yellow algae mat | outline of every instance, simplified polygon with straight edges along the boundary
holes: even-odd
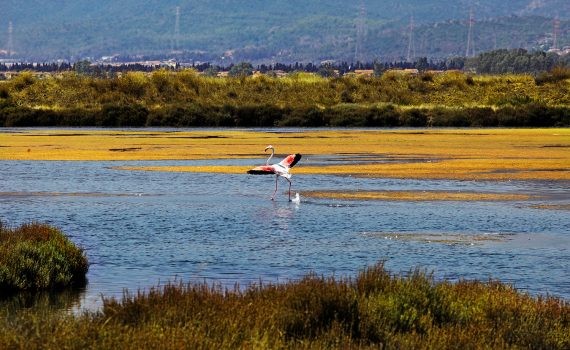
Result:
[[[0,160],[81,160],[92,161],[115,160],[173,160],[220,159],[218,166],[159,166],[122,168],[136,170],[236,173],[244,173],[249,167],[224,165],[224,158],[259,158],[250,165],[264,164],[266,157],[262,150],[269,144],[275,145],[277,157],[300,152],[304,159],[291,171],[295,174],[326,174],[393,178],[494,180],[570,180],[570,128],[552,129],[462,129],[302,130],[294,132],[278,129],[266,131],[232,130],[223,129],[167,131],[140,129],[127,130],[51,129],[5,129],[0,132]],[[328,157],[337,161],[317,162],[319,157]]]
[[[337,191],[304,191],[302,195],[306,197],[319,198],[355,200],[374,200],[397,201],[506,201],[529,200],[532,196],[522,194],[487,193],[465,192],[433,191],[353,191],[349,192]]]

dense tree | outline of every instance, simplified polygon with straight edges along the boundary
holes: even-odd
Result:
[[[540,72],[548,71],[558,64],[564,61],[555,53],[548,53],[540,51],[530,52],[526,50],[522,49],[511,50],[501,49],[480,54],[476,57],[468,60],[466,66],[467,68],[475,71],[481,74],[527,73],[531,73],[536,74]]]
[[[249,76],[253,74],[253,67],[251,63],[247,62],[241,62],[237,64],[232,66],[231,67],[228,74],[228,75],[232,77],[244,77]]]

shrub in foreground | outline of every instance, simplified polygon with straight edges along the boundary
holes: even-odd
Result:
[[[82,250],[76,246],[59,230],[46,224],[32,223],[23,225],[15,229],[8,228],[0,222],[0,294],[19,291],[32,291],[60,289],[70,286],[84,285],[86,281],[85,276],[88,269],[88,261]]]
[[[517,292],[513,287],[497,282],[462,281],[457,283],[437,282],[428,274],[415,270],[405,276],[392,276],[379,264],[363,271],[354,279],[336,279],[309,275],[298,281],[277,285],[258,285],[230,290],[204,284],[170,284],[134,294],[125,293],[122,300],[104,299],[101,311],[76,316],[65,314],[37,314],[23,312],[5,321],[0,312],[0,347],[57,348],[118,348],[133,349],[148,348],[175,349],[298,348],[407,348],[420,349],[443,348],[515,348],[566,349],[570,347],[570,305],[562,300],[550,297],[533,297]]]

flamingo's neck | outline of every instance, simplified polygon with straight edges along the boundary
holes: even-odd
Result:
[[[269,163],[272,158],[274,154],[274,149],[272,148],[270,148],[271,152],[271,154],[268,158],[266,162],[266,165],[269,165]]]

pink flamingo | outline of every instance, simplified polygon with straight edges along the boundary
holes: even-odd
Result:
[[[273,146],[270,145],[265,148],[265,152],[269,149],[271,150],[271,154],[268,158],[265,165],[255,167],[247,172],[248,174],[259,175],[265,175],[276,174],[276,181],[275,190],[271,198],[273,201],[277,190],[277,185],[279,176],[285,178],[289,183],[289,201],[291,201],[291,175],[288,171],[301,159],[302,155],[300,154],[291,154],[284,158],[281,162],[274,164],[269,165],[269,162],[274,155],[275,151]]]

